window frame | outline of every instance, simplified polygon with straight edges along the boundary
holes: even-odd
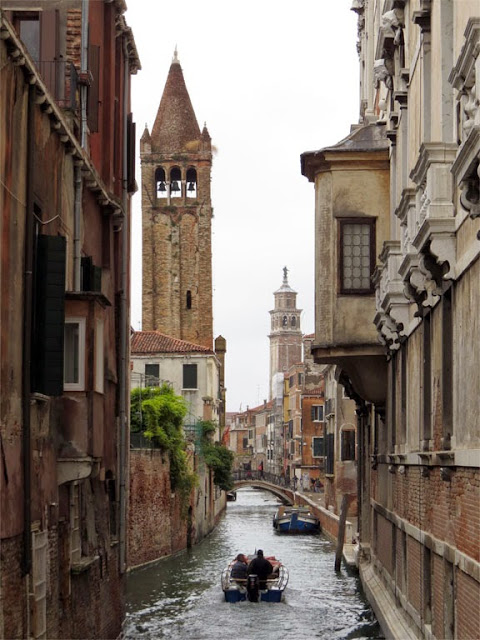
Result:
[[[357,443],[356,430],[353,428],[342,428],[340,434],[340,461],[356,461],[356,449]],[[351,457],[346,457],[348,453]]]
[[[86,368],[85,364],[86,352],[86,317],[81,317],[67,316],[65,319],[64,325],[71,324],[77,324],[79,328],[78,341],[78,382],[66,382],[65,377],[65,363],[64,366],[64,376],[63,383],[64,391],[85,391],[85,372]],[[64,363],[67,361],[66,354],[67,345],[65,340],[64,349]]]
[[[376,226],[376,218],[372,217],[358,217],[356,218],[338,218],[338,245],[339,249],[338,256],[338,289],[341,295],[372,295],[375,290],[374,284],[372,278],[375,268]],[[370,272],[370,286],[368,289],[362,288],[357,289],[351,288],[345,288],[343,275],[344,271],[344,226],[355,224],[366,225],[370,226],[370,254],[369,258]]]
[[[94,379],[94,390],[98,393],[103,394],[104,392],[104,322],[103,318],[96,318],[95,323],[95,365],[94,370],[95,374]]]
[[[195,363],[184,363],[182,366],[182,390],[198,390],[198,365]],[[193,372],[193,367],[195,367],[195,386],[186,386],[186,382],[189,382],[186,379],[186,367],[191,367]]]
[[[312,422],[321,422],[323,423],[325,418],[325,414],[324,405],[322,404],[312,404],[311,407],[311,416]],[[321,413],[321,417],[316,417],[319,413]]]
[[[325,456],[325,440],[324,436],[312,436],[312,446],[311,444],[312,452],[312,458],[319,459],[323,459]],[[315,445],[315,441],[318,441],[316,440],[320,440],[322,441],[321,446],[322,454],[318,455],[316,455],[315,450],[316,449]]]

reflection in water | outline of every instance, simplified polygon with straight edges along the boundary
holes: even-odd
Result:
[[[371,610],[360,592],[360,580],[343,569],[337,574],[334,570],[335,546],[322,536],[284,536],[277,534],[272,525],[272,517],[279,503],[270,493],[247,488],[237,491],[237,501],[228,503],[226,514],[214,532],[199,545],[192,549],[133,572],[128,576],[126,638],[152,640],[159,638],[202,640],[222,639],[232,634],[236,640],[272,640],[292,634],[296,640],[340,640],[383,637]],[[283,603],[226,603],[220,585],[221,572],[230,559],[239,552],[251,555],[260,547],[266,555],[275,555],[289,568],[290,578]]]

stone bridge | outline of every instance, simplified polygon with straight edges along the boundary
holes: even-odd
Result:
[[[250,472],[238,471],[234,473],[234,490],[248,486],[268,491],[280,498],[285,504],[294,504],[294,494],[293,490],[277,481],[276,483],[277,477],[267,473],[263,474],[259,472]]]

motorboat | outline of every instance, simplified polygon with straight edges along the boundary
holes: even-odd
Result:
[[[266,559],[269,560],[273,567],[273,571],[268,577],[266,583],[266,588],[261,588],[257,575],[251,574],[244,579],[236,579],[231,577],[231,571],[236,559],[232,560],[222,572],[221,583],[226,602],[234,603],[247,600],[253,602],[263,601],[270,602],[281,602],[289,577],[288,569],[278,560],[273,556],[267,556]],[[248,558],[249,561],[253,558]]]
[[[235,490],[233,490],[228,492],[227,493],[227,501],[236,501],[237,497],[237,494]]]
[[[297,506],[299,505],[287,506],[282,505],[276,512],[273,519],[273,525],[276,530],[281,533],[320,533],[320,521],[312,512],[308,506]]]

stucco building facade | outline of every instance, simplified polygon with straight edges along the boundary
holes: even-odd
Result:
[[[123,3],[47,1],[40,3],[11,1],[7,10],[0,9],[0,178],[1,243],[0,494],[1,503],[0,636],[7,638],[117,638],[121,632],[125,609],[126,498],[125,483],[129,421],[129,330],[130,198],[135,189],[134,163],[135,129],[130,110],[130,80],[140,67],[132,33],[125,21]]]
[[[480,306],[479,179],[480,149],[478,91],[480,64],[480,16],[478,2],[392,1],[354,0],[352,8],[358,15],[360,71],[360,125],[355,125],[347,138],[332,147],[302,154],[302,172],[316,187],[316,318],[314,356],[317,362],[336,365],[350,397],[356,401],[358,439],[360,571],[366,591],[386,632],[394,637],[471,638],[480,636],[478,612],[480,604],[480,375],[478,310]]]

